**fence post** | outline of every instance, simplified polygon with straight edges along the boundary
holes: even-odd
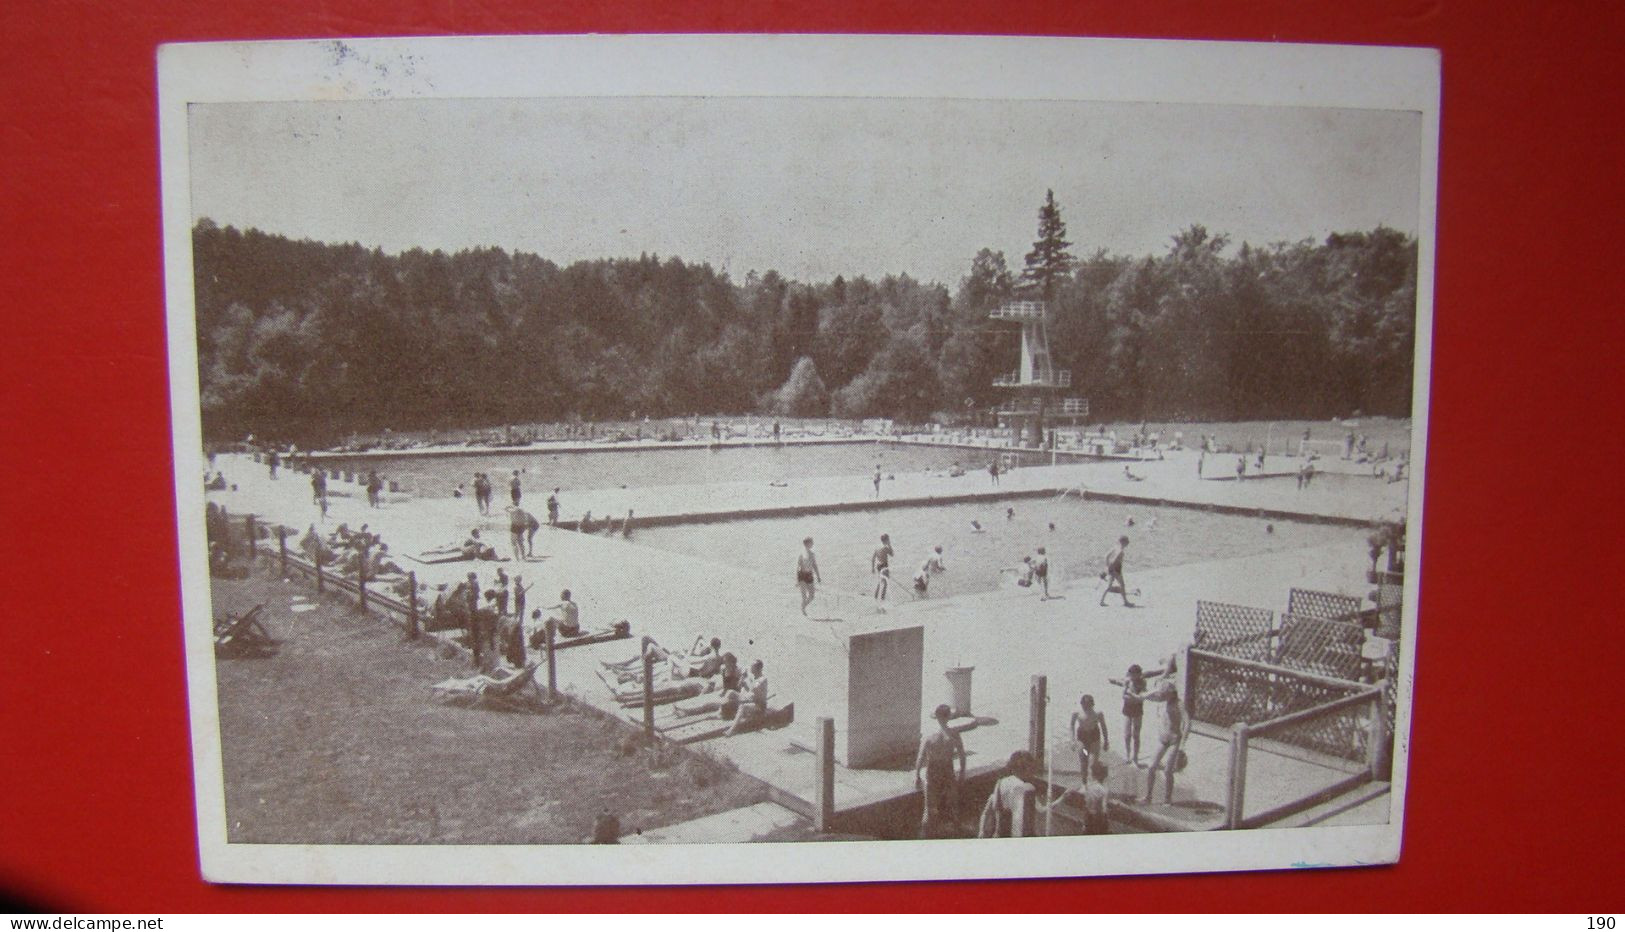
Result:
[[[1239,829],[1242,823],[1245,794],[1246,769],[1249,735],[1249,725],[1243,722],[1233,725],[1229,746],[1229,766],[1226,821],[1226,829]]]
[[[370,547],[368,542],[364,541],[360,550],[357,571],[357,579],[359,608],[364,614],[367,610],[367,593],[366,580],[368,559]]]
[[[548,694],[549,701],[556,701],[557,693],[556,659],[555,650],[555,631],[556,623],[554,619],[549,618],[544,625],[544,634],[546,655]]]
[[[643,676],[642,684],[643,698],[643,726],[646,734],[652,737],[654,732],[653,671],[654,658],[650,652],[644,651],[641,656]]]
[[[250,561],[254,560],[257,556],[256,533],[254,515],[249,514],[245,516],[245,527],[247,539],[247,551]]]
[[[419,623],[417,592],[417,583],[415,571],[410,571],[406,574],[409,589],[408,598],[408,639],[416,639],[419,635],[420,628]]]
[[[1372,780],[1382,780],[1383,763],[1388,736],[1382,708],[1382,694],[1379,689],[1374,695],[1369,705],[1370,723],[1368,727],[1368,737],[1367,760],[1368,772]]]
[[[1028,751],[1038,768],[1042,770],[1046,758],[1045,733],[1045,724],[1047,697],[1047,678],[1043,675],[1036,675],[1031,678],[1029,717]]]
[[[279,551],[280,574],[285,580],[288,574],[287,553],[286,539],[287,535],[287,528],[279,524],[277,527],[277,532]]]
[[[817,784],[817,793],[815,815],[815,828],[823,833],[829,831],[833,822],[835,807],[834,787],[835,747],[834,720],[828,717],[821,717],[816,720],[815,745],[815,760]]]
[[[481,626],[478,613],[479,607],[479,596],[477,574],[470,572],[468,576],[469,591],[468,598],[468,619],[467,630],[474,661],[476,667],[480,666],[483,656],[481,643],[482,637]]]

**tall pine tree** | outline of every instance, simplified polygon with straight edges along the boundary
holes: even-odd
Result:
[[[1045,300],[1053,299],[1056,284],[1070,269],[1075,259],[1067,250],[1071,243],[1065,239],[1066,229],[1052,190],[1047,190],[1045,202],[1039,210],[1038,238],[1034,243],[1033,249],[1025,257],[1025,267],[1022,274],[1023,281],[1038,291],[1038,296]]]

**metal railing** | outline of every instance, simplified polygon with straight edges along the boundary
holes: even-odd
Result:
[[[1054,370],[1047,374],[1040,373],[1027,380],[1023,380],[1019,371],[995,376],[992,384],[997,387],[1071,388],[1071,370]]]
[[[1041,301],[1013,301],[1000,306],[989,312],[989,317],[993,319],[1014,320],[1025,320],[1044,319],[1047,314],[1047,305]]]

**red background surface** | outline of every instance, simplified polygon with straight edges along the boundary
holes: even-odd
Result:
[[[679,7],[659,0],[554,5],[514,0],[352,0],[296,5],[233,2],[0,4],[4,212],[0,520],[5,612],[0,671],[0,889],[42,908],[94,911],[237,911],[891,908],[1140,910],[1618,909],[1621,807],[1617,533],[1621,417],[1614,354],[1622,348],[1619,234],[1621,151],[1620,12],[1606,3],[1292,2],[973,3],[882,0],[708,0]],[[155,88],[155,46],[173,40],[545,32],[718,32],[1043,34],[1421,45],[1443,49],[1444,91],[1431,436],[1411,782],[1402,862],[1395,868],[1064,881],[732,888],[559,890],[336,889],[208,886],[197,870],[175,556],[161,265]]]

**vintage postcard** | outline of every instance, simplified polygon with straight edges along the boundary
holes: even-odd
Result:
[[[158,57],[174,446],[201,869],[214,882],[387,884],[620,884],[821,882],[1179,872],[1392,863],[1401,850],[1416,629],[1433,276],[1440,59],[1428,49],[1011,38],[737,36],[480,38],[170,45]]]

